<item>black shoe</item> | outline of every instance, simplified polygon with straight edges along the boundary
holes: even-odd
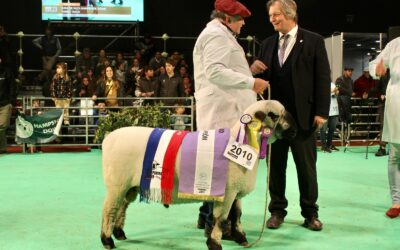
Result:
[[[330,148],[331,151],[339,151],[339,149],[333,145],[331,145]]]
[[[380,148],[375,154],[375,156],[377,156],[378,157],[387,155],[386,150],[384,148]]]
[[[267,220],[266,227],[270,229],[278,229],[280,226],[284,221],[284,217],[280,215],[276,214],[272,214],[270,218]]]
[[[328,147],[322,147],[321,150],[322,152],[331,153],[332,152],[330,148]]]
[[[317,218],[316,217],[312,217],[308,219],[305,219],[303,226],[313,231],[321,231],[323,227],[323,225],[321,221]]]

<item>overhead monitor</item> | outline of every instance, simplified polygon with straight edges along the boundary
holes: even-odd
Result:
[[[144,6],[143,4],[144,0],[42,0],[42,20],[47,20],[51,21],[55,20],[66,21],[81,21],[124,22],[131,22],[144,21]]]

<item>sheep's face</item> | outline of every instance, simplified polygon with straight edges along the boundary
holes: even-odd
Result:
[[[255,111],[254,116],[258,119],[262,121],[264,126],[272,129],[273,133],[268,142],[273,143],[276,139],[280,139],[284,138],[288,139],[292,139],[296,136],[297,130],[297,126],[291,114],[287,111],[285,109],[282,104],[277,101],[271,100],[261,101],[262,107],[257,111]]]

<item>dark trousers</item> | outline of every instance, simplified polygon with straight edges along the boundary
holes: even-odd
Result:
[[[337,98],[338,102],[339,110],[340,117],[342,122],[344,122],[348,124],[352,122],[351,99],[351,97],[350,96],[340,95]]]
[[[338,116],[329,116],[328,120],[327,121],[320,130],[320,136],[321,146],[324,147],[328,147],[332,146],[332,141],[334,133],[335,132],[338,120]]]
[[[290,147],[296,167],[298,182],[300,193],[300,199],[301,213],[303,217],[308,218],[314,216],[318,217],[318,206],[316,203],[318,196],[318,189],[316,167],[316,159],[317,155],[316,150],[316,143],[314,131],[305,131],[299,130],[295,138],[290,141],[286,139],[277,140],[272,146],[271,153],[270,180],[269,188],[271,199],[269,206],[269,211],[273,214],[277,214],[285,217],[287,213],[286,209],[288,205],[288,202],[285,196],[286,182],[286,171],[289,147]]]

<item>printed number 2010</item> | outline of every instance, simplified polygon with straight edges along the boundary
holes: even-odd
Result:
[[[238,147],[235,145],[230,145],[233,147],[230,150],[230,152],[239,156],[242,155],[242,157],[248,159],[246,160],[251,161],[253,156],[253,154],[252,153],[248,153],[246,150],[242,150],[242,148]]]

